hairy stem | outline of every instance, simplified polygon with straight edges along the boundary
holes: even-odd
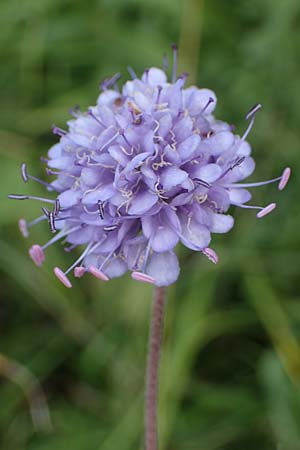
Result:
[[[150,330],[148,356],[148,363],[146,377],[145,417],[145,450],[158,450],[157,416],[159,370],[159,366],[164,319],[165,295],[165,288],[161,287],[155,287],[152,310],[152,314],[150,326]]]

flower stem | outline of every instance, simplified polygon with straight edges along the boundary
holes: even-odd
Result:
[[[165,288],[161,287],[156,287],[154,293],[151,322],[150,323],[150,330],[148,356],[148,361],[146,377],[145,415],[145,450],[158,450],[157,416],[157,407],[159,376],[159,364],[163,331],[165,299]]]

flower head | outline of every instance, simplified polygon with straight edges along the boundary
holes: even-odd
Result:
[[[253,183],[240,183],[254,171],[255,163],[250,155],[251,149],[246,139],[253,125],[255,115],[262,105],[255,105],[245,117],[250,123],[242,136],[235,135],[231,125],[215,119],[213,113],[218,100],[212,90],[194,87],[184,88],[187,75],[176,76],[176,64],[174,64],[172,81],[168,82],[166,72],[156,67],[145,70],[140,80],[131,69],[132,80],[125,83],[120,92],[116,84],[119,78],[119,74],[101,83],[102,91],[96,105],[83,112],[77,108],[72,111],[73,119],[69,121],[67,131],[53,126],[53,132],[59,136],[59,142],[48,151],[47,174],[56,177],[47,183],[28,174],[26,164],[22,163],[21,172],[24,183],[32,179],[45,185],[51,197],[54,192],[59,193],[55,199],[12,194],[9,198],[38,200],[51,206],[42,208],[43,214],[28,225],[23,218],[19,223],[22,234],[27,238],[29,227],[46,219],[54,236],[45,246],[33,245],[28,253],[39,267],[45,260],[45,248],[63,238],[69,245],[65,250],[69,251],[78,246],[85,246],[81,256],[66,272],[56,267],[53,272],[66,287],[72,287],[67,275],[73,268],[75,277],[82,277],[86,271],[104,281],[121,276],[130,269],[133,279],[163,286],[175,282],[179,274],[179,264],[174,250],[179,241],[192,250],[199,251],[216,264],[218,255],[209,247],[212,233],[226,233],[233,227],[234,219],[227,213],[231,205],[256,210],[258,219],[275,209],[275,202],[263,207],[248,205],[251,195],[247,188],[279,181],[279,190],[284,188],[290,175],[290,169],[286,168],[280,177],[263,182]]]

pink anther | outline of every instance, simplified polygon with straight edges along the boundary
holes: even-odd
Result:
[[[155,280],[150,276],[140,272],[132,272],[131,276],[134,280],[143,282],[151,284],[154,284],[155,282]]]
[[[267,206],[257,213],[257,218],[262,218],[272,212],[276,207],[276,203],[272,203],[268,205]]]
[[[70,288],[72,287],[72,285],[70,281],[65,274],[60,268],[56,267],[55,266],[54,271],[53,269],[55,275],[61,282],[65,287]]]
[[[42,266],[43,263],[45,259],[45,255],[43,250],[41,246],[37,244],[35,244],[29,248],[29,254],[31,258],[38,267]]]
[[[23,236],[23,237],[27,238],[29,235],[28,229],[27,227],[27,223],[25,219],[21,218],[20,220],[19,218],[18,226],[19,224],[19,229],[21,233]]]
[[[280,182],[279,181],[278,189],[281,191],[285,188],[289,180],[291,174],[291,170],[288,166],[287,168],[285,168],[282,174]]]
[[[77,266],[79,267],[75,267],[74,271],[74,275],[76,278],[80,278],[85,274],[86,270],[83,266]]]
[[[95,267],[96,266],[91,265],[88,270],[92,275],[99,279],[103,281],[109,281],[109,278],[101,271]]]
[[[213,249],[209,248],[205,248],[202,252],[209,260],[215,264],[217,264],[219,260],[219,258],[217,254]]]

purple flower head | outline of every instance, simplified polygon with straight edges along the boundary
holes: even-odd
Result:
[[[119,78],[118,74],[100,84],[102,90],[96,105],[82,113],[78,107],[72,111],[73,119],[69,121],[67,132],[54,126],[52,131],[59,136],[59,142],[48,151],[47,174],[56,177],[47,183],[28,174],[26,164],[22,164],[21,172],[24,183],[32,179],[45,185],[51,197],[54,192],[59,192],[54,199],[12,194],[9,198],[38,200],[44,203],[43,214],[31,223],[21,219],[19,224],[22,234],[27,238],[29,227],[46,219],[54,236],[43,246],[35,244],[28,251],[36,265],[41,266],[45,259],[45,248],[62,239],[69,244],[64,250],[70,251],[79,246],[85,246],[81,256],[65,272],[56,267],[53,272],[66,287],[72,287],[67,274],[73,270],[75,277],[82,277],[86,271],[104,281],[120,276],[129,270],[133,279],[164,286],[175,282],[179,274],[179,263],[174,250],[179,241],[190,249],[201,252],[216,264],[218,255],[209,247],[212,233],[226,233],[233,227],[234,219],[227,213],[231,205],[256,210],[258,219],[275,209],[275,202],[263,207],[248,205],[251,195],[247,188],[278,182],[280,191],[286,186],[291,171],[287,167],[281,176],[269,181],[254,183],[240,183],[254,171],[255,163],[250,155],[251,149],[246,139],[253,125],[256,112],[261,108],[259,104],[252,108],[245,118],[250,122],[242,137],[234,134],[232,126],[216,119],[213,114],[217,101],[216,95],[209,89],[193,87],[184,88],[187,74],[177,77],[175,62],[172,75],[172,83],[168,81],[165,71],[155,67],[145,70],[140,80],[131,69],[132,80],[125,83],[120,92],[116,84]]]

